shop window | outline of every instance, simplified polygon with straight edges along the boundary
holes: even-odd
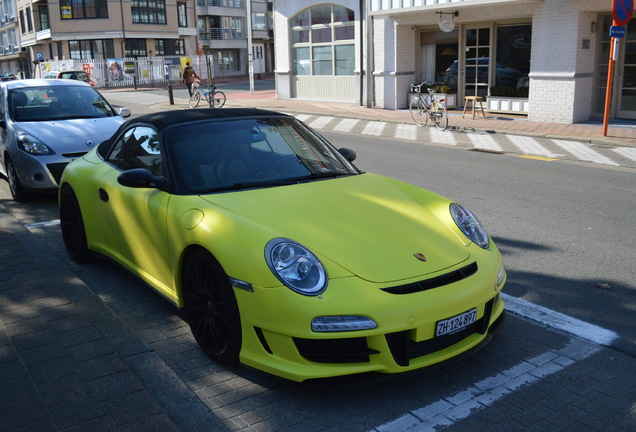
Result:
[[[340,5],[324,4],[305,9],[290,20],[292,47],[292,60],[294,75],[354,75],[355,46],[353,42],[355,38],[354,31],[355,17],[353,11]]]
[[[497,28],[497,52],[495,70],[495,86],[507,87],[524,88],[529,86],[528,74],[530,70],[530,62],[532,29],[532,25],[519,25],[515,26],[501,26]]]

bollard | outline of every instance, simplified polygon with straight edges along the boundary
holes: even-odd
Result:
[[[173,89],[173,85],[171,84],[169,84],[168,87],[169,99],[170,105],[174,105]]]
[[[138,88],[138,84],[137,77],[135,74],[133,77],[134,87],[135,90],[139,89]]]

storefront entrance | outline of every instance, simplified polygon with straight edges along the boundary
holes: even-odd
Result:
[[[613,79],[613,91],[611,101],[610,118],[636,119],[636,23],[632,19],[627,26],[626,37],[620,41],[618,56],[615,66],[615,71]],[[599,63],[598,67],[594,116],[604,116],[605,93],[606,89],[610,47],[611,39],[609,35],[609,29],[612,23],[612,17],[608,15],[602,17],[601,31],[602,35]]]

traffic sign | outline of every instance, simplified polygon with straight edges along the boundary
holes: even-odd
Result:
[[[624,26],[611,26],[609,36],[615,38],[624,38],[626,34],[626,27]]]
[[[620,26],[625,26],[630,20],[632,16],[633,10],[633,0],[612,0],[612,15],[615,25]]]

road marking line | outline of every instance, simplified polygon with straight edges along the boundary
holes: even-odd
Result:
[[[343,132],[351,132],[354,128],[359,122],[359,120],[357,119],[342,119],[333,129],[334,131]]]
[[[582,143],[574,141],[560,140],[553,139],[551,141],[561,148],[567,151],[579,159],[586,161],[608,165],[616,166],[620,166],[619,164],[593,150],[586,145]]]
[[[394,138],[415,141],[417,140],[417,134],[419,127],[415,125],[407,124],[397,124],[396,129],[394,134]]]
[[[472,143],[474,148],[478,149],[482,149],[502,152],[503,148],[496,142],[494,138],[491,134],[483,133],[471,133],[467,135]]]
[[[456,146],[457,144],[454,133],[451,133],[447,131],[442,131],[436,128],[429,128],[430,141],[434,143],[440,143],[448,145]]]
[[[636,148],[617,148],[612,150],[622,156],[635,162],[636,162]]]
[[[518,157],[529,159],[545,161],[556,161],[560,159],[554,158],[543,157],[537,156],[525,155],[521,155]]]
[[[368,122],[367,124],[362,131],[361,134],[367,135],[380,136],[382,135],[384,130],[386,126],[386,122],[373,121],[372,122]]]
[[[514,135],[506,135],[513,145],[519,149],[522,153],[536,155],[545,157],[554,158],[560,156],[551,152],[547,148],[542,145],[535,139],[531,137]]]
[[[50,220],[52,221],[39,222],[30,224],[26,224],[24,225],[27,229],[31,229],[43,227],[50,226],[60,225],[60,220]]]
[[[493,404],[504,397],[522,388],[561,371],[571,365],[592,355],[601,350],[601,346],[608,346],[619,336],[614,332],[511,296],[502,293],[508,311],[550,327],[574,335],[566,346],[558,350],[551,350],[525,360],[495,375],[481,380],[458,392],[426,406],[414,410],[396,419],[372,429],[376,432],[395,432],[404,431],[433,432],[442,427],[450,426]]]
[[[315,120],[310,123],[309,122],[309,126],[314,128],[319,129],[325,128],[327,124],[331,122],[334,118],[332,117],[320,116],[322,117],[319,117]]]

